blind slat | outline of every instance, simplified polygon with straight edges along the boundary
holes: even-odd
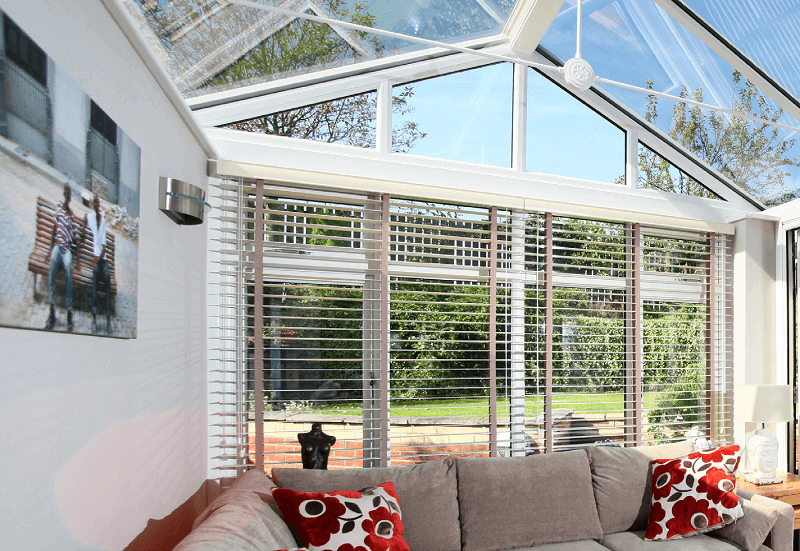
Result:
[[[553,216],[552,230],[546,230],[543,213],[495,209],[496,227],[489,207],[388,198],[386,225],[380,196],[266,184],[264,198],[254,197],[255,186],[247,180],[230,180],[218,186],[215,201],[222,208],[210,261],[216,267],[212,301],[217,309],[211,346],[218,368],[211,368],[213,447],[238,451],[218,455],[214,469],[234,471],[254,460],[253,435],[264,431],[264,466],[300,463],[297,435],[316,421],[337,438],[328,468],[378,465],[382,456],[399,465],[451,455],[488,456],[493,441],[502,455],[520,455],[545,450],[546,426],[552,426],[553,451],[596,445],[680,440],[695,426],[720,445],[731,440],[732,374],[729,238],[698,232],[642,227],[622,222]],[[253,396],[254,366],[252,351],[257,342],[263,351],[264,396]],[[263,305],[255,309],[253,265],[261,261]],[[254,232],[264,235],[264,257],[252,258]],[[252,414],[254,399],[264,401],[264,420],[258,423]],[[549,313],[544,294],[548,273],[552,273],[552,306]],[[388,450],[382,443],[380,429],[391,414]],[[389,355],[389,381],[381,378],[382,353]],[[263,200],[265,218],[256,225],[254,204]],[[253,335],[255,315],[263,317],[264,335]],[[545,397],[545,373],[551,373],[552,394]],[[388,288],[388,311],[382,311],[381,292]],[[552,272],[546,266],[547,243],[552,247]],[[547,339],[552,341],[551,355],[544,353]],[[380,329],[388,319],[388,334]]]

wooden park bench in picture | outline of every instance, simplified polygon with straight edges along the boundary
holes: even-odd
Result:
[[[49,282],[49,257],[50,247],[55,221],[55,205],[41,196],[37,200],[36,227],[36,238],[34,248],[29,258],[28,268],[34,275],[34,298],[37,294],[37,276],[42,275]],[[79,273],[76,266],[77,256],[73,251],[73,300],[77,303],[78,296],[86,296],[87,300],[91,300],[93,248],[91,231],[87,231],[86,241],[81,245],[80,240],[84,227],[84,219],[76,219],[78,246],[81,246],[80,263],[81,269]],[[117,293],[117,287],[115,269],[115,237],[113,233],[107,231],[106,255],[110,271],[110,290],[113,298]],[[101,283],[98,287],[98,292],[108,292]],[[59,271],[58,280],[63,281],[64,273]],[[88,293],[82,293],[88,289]]]

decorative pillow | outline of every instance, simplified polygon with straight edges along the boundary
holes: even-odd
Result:
[[[652,502],[645,539],[652,540],[676,539],[720,528],[743,516],[742,508],[735,491],[735,473],[740,460],[739,445],[732,445],[692,453],[684,457],[675,459],[657,459],[652,462]]]
[[[287,523],[294,533],[298,543],[313,551],[411,551],[402,535],[404,528],[398,499],[392,481],[359,491],[315,492],[301,492],[280,488],[273,489],[272,493]]]

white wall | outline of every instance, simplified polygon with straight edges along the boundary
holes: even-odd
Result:
[[[90,95],[141,148],[141,231],[139,245],[138,339],[124,340],[0,328],[0,418],[2,425],[0,463],[4,481],[0,497],[0,530],[3,548],[34,550],[122,549],[145,528],[148,518],[163,518],[195,492],[206,477],[207,454],[206,377],[206,225],[180,228],[157,209],[158,176],[169,176],[206,186],[206,156],[99,0],[0,0],[0,7],[26,31],[80,87]]]
[[[736,223],[736,237],[734,253],[734,385],[773,384],[789,384],[787,357],[786,299],[784,250],[780,237],[781,228],[777,217],[772,210],[752,218],[746,218]],[[766,425],[780,442],[778,470],[786,471],[788,467],[788,423]],[[734,428],[735,442],[744,446],[760,425],[736,420]]]

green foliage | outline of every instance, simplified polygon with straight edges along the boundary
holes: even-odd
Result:
[[[312,67],[324,67],[336,65],[346,61],[355,61],[365,55],[379,55],[382,47],[377,36],[365,33],[341,30],[341,34],[328,25],[304,19],[294,19],[268,37],[208,82],[206,86],[214,86],[259,78],[291,75]],[[319,4],[326,13],[316,14],[309,10],[308,14],[328,16],[368,27],[374,26],[375,17],[368,13],[363,4],[357,2],[352,10],[346,9],[344,0],[322,0]]]
[[[644,386],[658,392],[655,405],[648,413],[648,431],[656,441],[680,437],[689,426],[705,423],[706,366],[705,361],[705,312],[702,305],[658,303],[648,305],[644,315]]]
[[[554,272],[602,276],[620,276],[625,269],[626,253],[626,228],[624,224],[601,221],[570,219],[572,218],[555,218],[553,226]]]
[[[640,144],[638,167],[638,180],[640,188],[651,189],[700,197],[718,199],[719,197],[693,178],[650,149]]]
[[[794,146],[796,139],[781,140],[778,127],[740,117],[706,111],[700,107],[678,102],[673,109],[669,135],[693,153],[713,166],[731,181],[767,205],[774,205],[794,195],[785,188],[785,180],[790,175],[785,168],[800,166],[800,160],[791,156],[790,151]],[[664,159],[645,149],[639,160],[639,167],[646,181],[644,187],[702,195],[700,184],[682,174],[676,177],[674,171],[667,170]],[[783,110],[772,107],[765,96],[747,79],[742,83],[741,73],[733,72],[732,110],[743,114],[754,115],[764,120],[776,122],[783,116]],[[658,118],[658,97],[650,95],[645,118],[656,125]],[[704,91],[700,87],[690,93],[684,85],[679,96],[702,103]],[[652,89],[653,83],[647,80],[648,89]]]
[[[642,235],[643,267],[645,271],[691,275],[704,275],[708,268],[708,242],[705,238],[681,237],[667,237],[656,235]]]
[[[470,395],[487,394],[488,362],[488,287],[479,285],[462,285],[442,284],[421,280],[404,280],[392,283],[391,298],[393,306],[390,331],[393,337],[391,355],[391,375],[393,395],[400,398],[459,396],[467,389]]]
[[[648,303],[643,319],[644,343],[644,384],[646,388],[659,388],[675,383],[686,370],[693,371],[705,369],[705,314],[702,305],[690,304]]]
[[[208,82],[205,86],[218,86],[244,81],[300,74],[310,68],[323,68],[381,55],[383,48],[378,37],[361,31],[342,31],[343,35],[326,25],[306,20],[296,19],[274,33]],[[254,118],[224,126],[232,129],[369,148],[376,145],[377,93],[368,93],[351,96]],[[374,26],[375,20],[362,3],[356,3],[351,11],[346,8],[344,0],[323,0],[322,6],[331,17],[369,27]],[[415,122],[410,121],[393,129],[393,152],[408,152],[416,141],[426,136]],[[409,101],[413,94],[413,87],[407,86],[392,97],[392,109],[395,114],[404,115],[414,110]]]
[[[325,236],[322,238],[314,238],[308,239],[308,243],[313,245],[336,246],[351,246],[353,231],[353,222],[344,217],[351,216],[351,213],[329,208],[318,209],[316,215],[305,219],[306,223],[313,226],[310,232],[313,235]],[[342,230],[335,230],[331,226],[347,228]]]
[[[654,440],[666,440],[681,437],[686,429],[694,425],[704,425],[706,421],[705,410],[703,406],[705,402],[705,374],[703,369],[687,367],[679,371],[677,379],[666,387],[657,397],[655,407],[648,412],[648,431]]]
[[[281,379],[298,379],[299,390],[315,390],[325,381],[336,381],[341,387],[341,396],[360,397],[362,372],[363,323],[362,314],[363,291],[359,288],[319,285],[286,283],[265,286],[265,302],[270,318],[270,326],[263,331],[268,343],[280,345]],[[300,393],[296,399],[308,399],[308,394]],[[293,397],[290,392],[284,399]]]
[[[624,387],[625,348],[624,343],[624,320],[615,315],[616,310],[600,311],[595,315],[577,315],[561,318],[554,323],[561,325],[562,331],[558,343],[554,343],[555,355],[553,366],[553,386],[569,391],[589,393],[622,391]],[[556,301],[558,310],[562,301]],[[606,317],[610,312],[612,317]]]
[[[377,94],[371,93],[353,96],[263,116],[224,126],[231,129],[283,136],[368,148],[376,147],[376,130]],[[393,143],[392,148],[394,152],[408,152],[418,140],[428,135],[420,130],[417,122],[409,121],[404,124],[393,128]],[[405,114],[414,110],[408,102],[413,95],[413,87],[406,86],[396,95],[392,97],[393,114]]]

